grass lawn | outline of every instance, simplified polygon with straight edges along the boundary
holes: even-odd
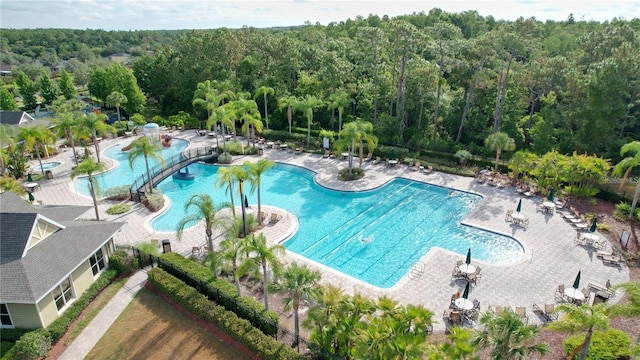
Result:
[[[169,304],[146,289],[142,289],[95,346],[85,359],[230,359],[247,359],[244,355],[231,346],[222,341],[205,329],[198,326],[185,317]]]

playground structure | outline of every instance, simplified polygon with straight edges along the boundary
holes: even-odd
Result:
[[[166,148],[170,147],[172,142],[172,136],[164,131],[161,133],[160,127],[155,123],[149,123],[142,126],[142,131],[143,135],[147,137],[151,143],[158,144]],[[127,151],[131,149],[131,144],[123,147],[121,151]]]

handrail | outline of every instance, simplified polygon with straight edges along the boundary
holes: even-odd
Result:
[[[157,178],[163,178],[171,174],[180,168],[181,168],[202,158],[212,156],[212,151],[216,147],[208,146],[186,150],[169,158],[164,161],[164,167],[160,166],[156,166],[150,169],[151,177],[154,181],[155,185]],[[135,179],[130,188],[130,193],[132,194],[139,191],[147,185],[148,179],[146,172],[136,179]]]

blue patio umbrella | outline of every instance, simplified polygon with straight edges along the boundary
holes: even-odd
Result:
[[[547,200],[553,202],[554,200],[554,189],[552,188],[549,193],[547,197]]]
[[[464,299],[468,299],[470,288],[470,282],[467,282],[462,296]]]
[[[589,230],[589,231],[593,233],[594,232],[597,230],[597,217],[594,216],[592,224]]]
[[[518,213],[521,211],[522,200],[520,199],[518,204],[516,210]]]
[[[572,287],[575,289],[578,289],[579,287],[581,275],[581,271],[579,271],[575,279]]]
[[[466,264],[471,264],[471,249],[469,247],[466,257],[466,261],[465,259]]]

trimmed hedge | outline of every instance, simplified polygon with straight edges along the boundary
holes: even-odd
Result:
[[[158,289],[196,316],[215,325],[259,355],[262,359],[271,360],[306,359],[302,355],[298,354],[295,350],[265,334],[250,324],[247,320],[239,318],[235,313],[231,312],[209,300],[195,289],[179,279],[159,268],[153,268],[148,273],[148,281]]]
[[[168,253],[161,256],[158,260],[158,266],[193,287],[213,301],[222,306],[226,309],[235,313],[240,317],[248,321],[267,335],[273,335],[277,332],[279,320],[279,315],[274,311],[264,309],[264,305],[260,302],[253,298],[244,296],[239,296],[235,286],[226,280],[214,277],[210,269],[192,260],[175,253]]]

